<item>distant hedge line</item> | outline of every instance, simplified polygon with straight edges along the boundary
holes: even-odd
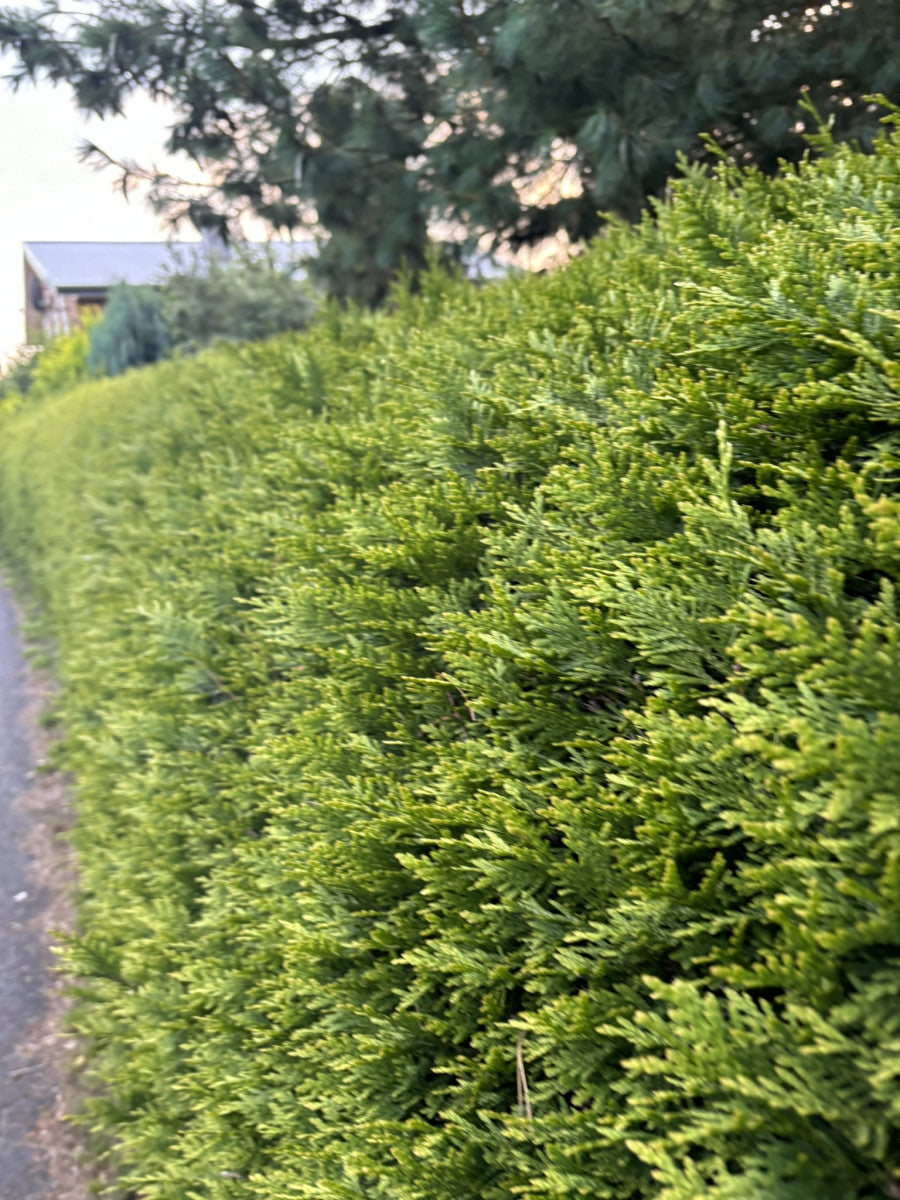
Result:
[[[77,773],[83,933],[68,958],[83,983],[77,1020],[95,1056],[91,1121],[114,1141],[123,1187],[148,1200],[838,1200],[900,1196],[900,227],[900,140],[887,136],[870,158],[843,149],[779,178],[687,175],[655,223],[613,231],[563,273],[479,289],[434,278],[390,315],[326,317],[308,334],[137,372],[5,413],[0,430],[0,508],[6,557],[41,598],[58,641],[69,765]]]

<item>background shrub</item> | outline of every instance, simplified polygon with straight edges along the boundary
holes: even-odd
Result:
[[[0,381],[0,399],[28,395],[35,399],[53,392],[69,390],[89,377],[87,362],[89,343],[89,330],[97,318],[97,314],[88,312],[84,314],[82,327],[50,339],[43,346],[22,346],[7,365]]]
[[[88,361],[91,329],[99,318],[99,314],[84,314],[84,324],[68,333],[59,335],[38,350],[35,356],[29,382],[28,393],[34,399],[56,392],[64,392],[89,378]]]
[[[7,359],[0,375],[0,401],[9,400],[14,401],[28,392],[36,362],[36,347],[22,345]]]
[[[900,145],[887,138],[868,159],[844,149],[774,180],[690,172],[656,222],[614,231],[564,273],[477,289],[431,276],[419,297],[396,295],[393,315],[325,314],[306,335],[216,352],[85,387],[2,419],[0,503],[5,554],[45,603],[65,688],[69,762],[78,778],[83,933],[68,955],[81,980],[77,1024],[90,1041],[96,1089],[90,1119],[113,1136],[123,1185],[150,1199],[331,1200],[746,1198],[854,1200],[895,1194],[900,1184],[896,997],[900,980],[898,382]]]
[[[165,276],[160,292],[162,314],[174,349],[191,353],[216,340],[245,341],[260,340],[280,332],[302,329],[308,324],[316,305],[315,293],[296,263],[289,266],[280,266],[271,253],[256,247],[237,245],[225,253],[208,253],[192,259],[183,259]]]
[[[120,282],[111,291],[102,318],[91,329],[87,363],[90,374],[112,376],[120,374],[130,367],[139,366],[155,362],[164,357],[169,347],[170,339],[162,314],[160,298],[151,286],[132,286]]]

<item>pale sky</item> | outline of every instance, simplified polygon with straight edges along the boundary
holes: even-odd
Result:
[[[140,196],[135,194],[127,201],[114,190],[115,171],[97,172],[77,160],[77,144],[87,137],[109,153],[134,159],[144,165],[156,164],[179,168],[163,154],[166,121],[165,112],[144,97],[133,100],[124,117],[103,121],[81,117],[69,98],[68,89],[25,85],[16,93],[0,78],[0,354],[0,362],[24,340],[22,241],[70,241],[165,240],[168,233]],[[185,227],[177,236],[185,241],[197,236]],[[187,162],[180,170],[193,178],[196,173]],[[0,77],[9,70],[0,58]]]

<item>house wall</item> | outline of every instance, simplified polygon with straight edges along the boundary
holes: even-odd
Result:
[[[43,314],[34,306],[33,299],[34,289],[40,282],[30,264],[26,259],[24,265],[25,325],[25,338],[26,344],[33,345],[39,343],[42,339],[44,331],[43,326]]]
[[[47,339],[80,327],[85,311],[93,311],[105,303],[105,297],[98,298],[96,294],[82,296],[76,293],[60,293],[44,285],[26,258],[24,266],[25,304],[25,330],[26,344],[33,345],[39,344]],[[38,309],[33,302],[38,286],[45,301],[44,309]]]

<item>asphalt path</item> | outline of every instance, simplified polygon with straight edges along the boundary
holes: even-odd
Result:
[[[41,1113],[52,1100],[54,1086],[45,1067],[24,1057],[20,1049],[30,1025],[42,1015],[49,976],[49,955],[39,931],[41,914],[50,897],[35,890],[28,876],[29,857],[24,845],[29,821],[16,802],[25,791],[33,765],[28,734],[23,724],[25,672],[13,606],[7,593],[0,586],[0,1200],[48,1200],[52,1185],[27,1140]]]

